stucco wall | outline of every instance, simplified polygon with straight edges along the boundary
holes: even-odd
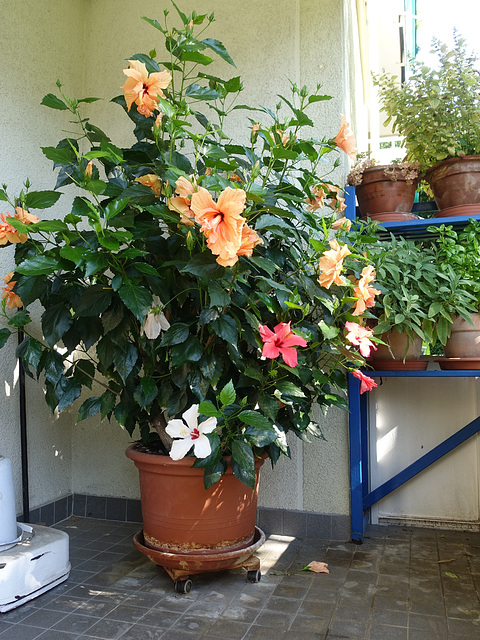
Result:
[[[139,5],[128,0],[64,0],[60,3],[54,0],[0,0],[2,48],[7,58],[4,68],[6,90],[0,94],[2,143],[0,150],[0,182],[7,182],[16,190],[26,174],[33,179],[35,188],[52,188],[54,180],[49,163],[45,161],[38,147],[57,143],[65,114],[38,106],[44,94],[53,90],[57,77],[61,77],[67,95],[103,97],[106,101],[89,104],[85,113],[120,145],[131,143],[129,122],[120,107],[108,101],[122,91],[124,62],[131,54],[164,47],[159,33],[139,18],[143,15],[160,19],[165,7],[174,15],[175,11],[168,1],[146,0]],[[245,88],[242,102],[275,107],[279,93],[287,95],[290,80],[313,88],[321,82],[323,92],[334,96],[334,100],[315,104],[311,114],[316,124],[312,136],[334,136],[349,100],[343,42],[350,35],[344,28],[344,3],[340,0],[244,0],[240,10],[224,0],[181,1],[183,11],[215,12],[216,21],[208,34],[222,41],[237,64],[236,70],[223,63],[209,72],[242,76]],[[137,470],[123,454],[130,437],[116,425],[92,420],[73,425],[73,410],[61,419],[53,419],[43,404],[41,387],[32,382],[28,387],[30,462],[32,477],[32,508],[69,492],[138,498]],[[292,442],[292,461],[282,461],[274,472],[264,467],[260,503],[264,506],[338,513],[348,513],[348,482],[346,414],[335,412],[324,422],[326,439],[305,448],[297,441]],[[6,434],[0,452],[15,461],[17,495],[21,495],[18,478],[19,454],[16,391],[12,380],[13,352],[2,350],[0,367],[12,390],[5,400],[6,411],[0,419],[1,431]],[[240,112],[234,124],[235,134],[248,135],[249,122]],[[4,249],[0,256],[1,266],[7,271],[11,262],[11,249]],[[18,33],[22,33],[22,44],[18,46]],[[335,178],[342,182],[342,171]]]
[[[2,76],[0,96],[0,184],[6,183],[12,195],[19,192],[26,177],[30,178],[33,190],[54,188],[54,176],[51,163],[44,158],[40,147],[58,143],[60,130],[68,127],[64,114],[39,105],[45,94],[55,90],[56,78],[67,79],[73,93],[79,92],[82,86],[84,67],[82,55],[84,39],[83,26],[84,8],[82,0],[62,0],[60,12],[58,0],[0,0],[0,36],[2,56]],[[52,416],[44,401],[41,386],[27,378],[27,408],[31,502],[34,507],[71,492],[71,438],[73,422],[71,416],[65,415],[60,420]],[[13,464],[17,511],[21,512],[20,449],[18,399],[18,375],[15,371],[15,346],[13,342],[0,351],[0,400],[2,407],[0,419],[0,454],[11,459]],[[0,249],[0,277],[13,268],[13,249],[8,247]],[[6,202],[0,202],[0,212],[13,212]]]

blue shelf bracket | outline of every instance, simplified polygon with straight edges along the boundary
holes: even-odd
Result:
[[[480,417],[478,417],[378,487],[372,491],[369,490],[369,447],[368,443],[369,435],[367,394],[360,395],[360,381],[351,374],[348,374],[349,416],[350,460],[351,514],[352,542],[363,543],[365,529],[369,519],[370,507],[440,459],[480,431]],[[368,372],[369,376],[397,377],[480,377],[480,371],[442,371],[420,372],[408,371]]]

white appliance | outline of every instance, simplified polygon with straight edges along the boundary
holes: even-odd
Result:
[[[38,596],[67,579],[70,573],[69,550],[69,537],[65,532],[40,525],[30,525],[16,522],[14,493],[13,492],[13,479],[10,460],[0,456],[0,613],[4,613]]]

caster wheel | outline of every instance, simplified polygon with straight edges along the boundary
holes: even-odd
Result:
[[[256,583],[260,582],[261,578],[261,571],[259,570],[253,570],[251,571],[247,571],[247,582],[252,583]]]
[[[175,583],[175,591],[180,594],[182,594],[189,593],[191,590],[193,585],[192,580],[188,579],[184,579],[186,580],[177,580]]]

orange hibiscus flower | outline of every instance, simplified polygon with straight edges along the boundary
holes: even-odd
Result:
[[[17,294],[13,292],[13,288],[17,282],[10,279],[13,277],[14,272],[8,272],[6,276],[2,277],[6,286],[3,288],[3,292],[1,298],[2,300],[6,300],[6,308],[10,310],[17,308],[21,308],[23,305],[21,299]]]
[[[152,189],[152,190],[156,196],[160,195],[162,191],[162,183],[159,177],[155,174],[146,174],[143,176],[135,178],[135,181],[139,183]]]
[[[167,200],[168,208],[179,213],[182,223],[188,225],[192,225],[194,224],[193,220],[195,215],[191,208],[191,196],[196,192],[197,188],[195,180],[191,181],[182,175],[176,182],[176,187],[175,191],[178,195]]]
[[[382,293],[369,284],[375,280],[375,271],[373,266],[369,265],[362,270],[361,275],[353,294],[357,299],[352,315],[358,316],[363,314],[367,308],[372,308],[375,304],[375,295]]]
[[[341,272],[343,268],[343,262],[345,257],[351,253],[346,244],[341,247],[341,249],[336,239],[329,242],[331,249],[324,252],[319,262],[320,275],[318,279],[320,285],[329,289],[333,283],[340,285],[344,285],[345,283],[341,276]]]
[[[191,209],[194,213],[196,221],[201,225],[201,230],[207,239],[207,245],[214,255],[218,255],[217,262],[223,266],[231,266],[238,261],[237,252],[241,249],[242,239],[242,229],[246,221],[241,214],[245,208],[246,194],[244,190],[227,187],[219,196],[216,204],[210,194],[205,188],[201,187],[191,196]]]
[[[345,117],[342,113],[340,129],[337,135],[334,140],[336,146],[346,153],[347,156],[353,161],[356,156],[356,141],[353,133],[350,126]]]
[[[171,81],[171,74],[166,70],[149,74],[144,63],[137,60],[129,60],[130,68],[122,70],[127,77],[126,83],[121,87],[123,89],[128,112],[134,102],[137,106],[138,112],[149,118],[158,105],[158,96],[165,97],[163,90],[167,88]]]

